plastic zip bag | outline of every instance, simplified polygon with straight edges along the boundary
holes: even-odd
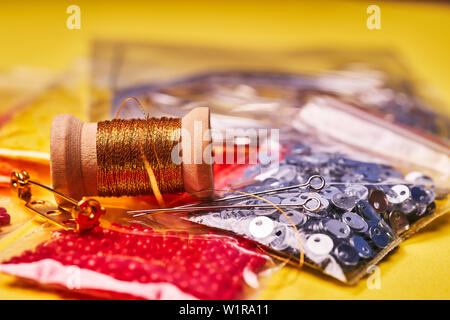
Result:
[[[431,176],[439,187],[448,190],[450,155],[449,135],[450,119],[444,108],[426,93],[415,88],[416,82],[392,52],[380,51],[312,50],[278,52],[228,51],[208,48],[166,47],[149,44],[137,45],[124,43],[98,42],[94,45],[95,57],[93,64],[93,89],[95,102],[97,89],[108,92],[109,98],[103,102],[97,101],[91,113],[93,120],[100,120],[93,114],[109,117],[114,114],[123,100],[130,96],[138,97],[148,108],[150,115],[157,116],[167,115],[181,116],[193,107],[203,104],[210,106],[212,113],[211,124],[216,131],[231,126],[244,128],[273,127],[293,127],[301,133],[324,135],[335,141],[383,158],[399,167],[406,166],[417,168]],[[108,74],[103,66],[115,55],[117,67],[122,71]],[[142,116],[138,109],[129,108],[124,114],[134,118]],[[105,79],[116,84],[114,88],[109,87]]]
[[[431,93],[425,91],[426,86],[418,82],[394,52],[385,50],[344,50],[329,48],[316,48],[304,50],[266,51],[228,50],[204,47],[191,47],[163,46],[155,44],[97,41],[93,44],[92,75],[93,108],[91,108],[91,120],[98,121],[112,116],[127,94],[138,95],[151,93],[152,104],[170,107],[185,102],[210,101],[216,113],[242,112],[239,107],[248,98],[253,102],[266,102],[276,103],[279,97],[299,108],[305,96],[318,93],[336,96],[371,114],[377,114],[387,122],[399,123],[448,140],[450,119],[444,108]]]
[[[394,55],[383,52],[314,51],[278,52],[227,52],[219,50],[195,48],[176,48],[145,45],[134,46],[126,43],[120,44],[120,67],[122,71],[110,75],[116,85],[113,89],[105,85],[105,74],[101,67],[116,48],[113,43],[97,43],[95,47],[97,68],[94,73],[94,93],[99,87],[109,93],[109,99],[98,101],[94,116],[109,117],[126,97],[135,96],[149,106],[150,115],[168,115],[179,116],[196,106],[205,104],[212,108],[212,127],[217,130],[224,130],[230,127],[253,128],[287,128],[287,134],[297,136],[294,140],[302,142],[328,153],[338,151],[346,154],[352,161],[366,161],[370,166],[374,162],[399,169],[396,181],[392,180],[377,186],[394,198],[407,190],[395,186],[410,183],[409,194],[414,193],[417,199],[427,199],[421,206],[422,214],[419,218],[404,217],[411,228],[401,233],[401,239],[409,236],[440,215],[448,212],[449,171],[448,116],[432,109],[423,96],[418,94],[409,74]],[[248,184],[248,176],[242,177],[242,166],[232,175],[234,167],[230,166],[222,176],[230,181]],[[345,276],[336,276],[344,281],[353,282],[359,277],[343,268]],[[428,191],[433,190],[441,198],[433,214],[434,198]],[[390,219],[383,216],[380,221],[389,227]],[[365,183],[373,186],[373,181],[357,180],[358,184]],[[395,246],[398,240],[394,233],[391,243]],[[130,117],[140,116],[130,108]],[[220,225],[221,218],[214,223]]]
[[[203,234],[191,234],[180,231],[168,231],[160,232],[138,224],[127,226],[114,224],[107,228],[99,227],[89,232],[80,233],[45,227],[40,228],[8,248],[2,255],[1,271],[30,281],[45,288],[54,288],[69,292],[101,298],[126,299],[240,299],[251,296],[259,289],[266,274],[275,266],[269,256],[260,251],[252,242],[215,233]]]

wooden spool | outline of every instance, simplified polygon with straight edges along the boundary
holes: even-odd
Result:
[[[54,118],[51,131],[51,159],[50,163],[53,188],[79,201],[84,196],[97,196],[97,156],[96,145],[97,123],[84,123],[72,115],[68,114],[61,114]],[[201,199],[208,199],[213,196],[212,145],[210,130],[210,118],[209,107],[200,107],[192,110],[182,118],[182,170],[185,191],[192,194]],[[63,203],[62,199],[56,197],[59,204]],[[189,138],[183,137],[189,133]]]

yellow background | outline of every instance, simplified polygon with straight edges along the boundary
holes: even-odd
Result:
[[[425,86],[432,88],[431,93],[441,97],[448,113],[450,104],[450,38],[450,6],[444,4],[396,2],[392,3],[356,1],[350,2],[328,2],[312,3],[275,1],[270,3],[266,1],[154,1],[86,1],[28,2],[1,1],[0,10],[0,71],[16,66],[33,66],[44,67],[59,71],[63,70],[77,58],[89,54],[90,40],[97,38],[153,41],[169,43],[259,49],[269,48],[276,49],[322,47],[327,46],[361,48],[389,48],[397,51],[412,72],[412,76]],[[300,271],[290,268],[284,268],[273,276],[259,297],[270,299],[449,299],[450,229],[450,219],[447,215],[435,221],[419,234],[401,244],[399,249],[381,263],[381,290],[369,290],[364,279],[356,287],[346,287],[319,276],[309,270]],[[14,285],[11,277],[0,275],[0,299],[36,299],[59,298],[56,294],[28,289]],[[76,3],[81,9],[81,30],[70,30],[66,28],[66,7]],[[381,9],[381,30],[368,30],[366,26],[368,4],[378,4]],[[88,102],[85,98],[78,111],[82,113]]]

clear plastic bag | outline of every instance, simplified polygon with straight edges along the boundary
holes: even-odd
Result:
[[[113,115],[123,100],[130,96],[138,97],[151,116],[181,116],[193,107],[206,104],[212,110],[211,121],[213,130],[224,131],[230,128],[280,128],[281,146],[284,162],[293,161],[293,144],[300,142],[312,151],[308,154],[300,155],[300,164],[287,163],[291,166],[310,169],[313,161],[323,161],[336,167],[331,169],[326,166],[317,172],[326,176],[327,184],[339,183],[338,189],[341,194],[347,187],[370,197],[374,190],[383,192],[387,209],[376,220],[389,238],[385,247],[373,250],[370,236],[362,237],[374,253],[368,258],[358,254],[358,262],[349,265],[334,263],[335,269],[319,263],[305,250],[306,262],[345,282],[353,283],[364,274],[365,266],[375,263],[403,239],[413,234],[435,218],[449,211],[450,168],[449,119],[443,108],[414,88],[416,82],[394,54],[383,52],[353,52],[332,50],[281,52],[237,52],[200,48],[178,48],[148,45],[117,44],[105,42],[95,44],[93,88],[95,108],[91,108],[91,116],[95,121]],[[216,190],[225,186],[258,188],[270,175],[256,182],[251,180],[260,168],[251,167],[245,174],[243,165],[232,165],[225,169],[222,164],[215,177]],[[215,227],[243,234],[248,233],[249,220],[233,213],[229,222],[217,212],[209,214],[195,214],[190,219]],[[121,63],[116,65],[122,71],[107,75],[105,67],[112,52]],[[333,247],[324,261],[338,260],[334,240]],[[141,111],[136,108],[128,108],[128,117],[141,117]],[[331,170],[338,172],[344,168],[356,170],[331,177],[327,176]],[[274,231],[281,216],[277,209],[273,224],[264,219]],[[301,241],[294,244],[307,243],[310,233],[300,231]],[[295,260],[301,253],[284,250],[284,254]],[[348,240],[359,234],[350,229]],[[215,141],[215,150],[220,149],[222,141]],[[364,219],[364,215],[352,207],[353,212]],[[301,178],[306,179],[304,172],[297,173]],[[338,219],[345,224],[341,211]],[[110,88],[105,79],[116,85]],[[323,224],[316,230],[327,229]],[[263,244],[270,248],[270,241]]]
[[[171,115],[180,116],[200,104],[209,106],[212,112],[211,125],[216,130],[223,130],[230,126],[244,128],[277,127],[291,127],[303,134],[312,133],[375,156],[382,158],[398,167],[409,167],[409,171],[417,169],[432,177],[438,187],[448,191],[450,187],[450,152],[449,135],[450,121],[448,110],[422,89],[426,86],[419,86],[408,70],[392,52],[380,51],[314,50],[277,52],[229,51],[217,49],[161,46],[149,44],[99,42],[94,45],[93,76],[93,102],[91,110],[91,119],[98,120],[111,117],[126,97],[138,96],[151,116]],[[141,111],[137,108],[127,108],[123,115],[130,117],[142,117]],[[117,67],[117,72],[108,74],[110,63]],[[115,83],[113,88],[107,83]]]
[[[159,231],[137,224],[126,226],[118,224],[113,224],[106,228],[98,227],[91,231],[80,233],[66,231],[45,225],[15,243],[2,253],[0,268],[1,272],[17,276],[44,288],[49,288],[100,298],[127,299],[241,299],[250,297],[262,287],[265,278],[276,266],[271,258],[263,252],[252,242],[239,238],[234,238],[216,233],[190,233],[183,231]]]
[[[287,190],[257,195],[263,199],[250,197],[233,201],[220,202],[223,209],[190,214],[186,219],[215,228],[227,230],[254,240],[296,263],[304,253],[306,264],[319,269],[329,275],[347,283],[352,284],[366,274],[366,269],[380,260],[404,238],[415,232],[445,211],[445,205],[436,213],[435,195],[432,180],[418,172],[413,172],[404,177],[401,172],[385,164],[357,160],[339,152],[324,152],[325,145],[319,147],[317,141],[311,146],[304,143],[285,144],[283,149],[288,149],[280,163],[274,163],[266,167],[259,165],[249,167],[243,172],[227,173],[228,180],[236,183],[227,189],[236,189],[249,194],[258,193],[280,188],[292,188]],[[318,174],[325,179],[325,187],[321,190],[294,187]],[[282,207],[284,205],[304,203],[309,198],[320,199],[320,207],[319,211],[313,211],[304,206]],[[225,208],[234,205],[259,205],[269,203],[274,205],[267,209]]]

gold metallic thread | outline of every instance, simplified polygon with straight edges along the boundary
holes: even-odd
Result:
[[[145,162],[151,167],[159,189],[161,193],[178,193],[184,191],[184,187],[181,164],[177,164],[172,161],[172,151],[175,147],[180,146],[181,136],[181,118],[166,118],[133,119],[127,120],[121,119],[99,122],[97,128],[96,144],[97,156],[97,191],[100,196],[120,196],[153,195],[153,190]]]

